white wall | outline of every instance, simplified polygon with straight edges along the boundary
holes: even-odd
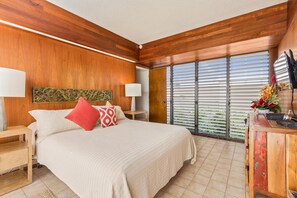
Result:
[[[142,96],[140,97],[136,97],[136,109],[140,110],[144,110],[148,112],[149,114],[149,70],[138,67],[136,67],[136,82],[142,84]]]

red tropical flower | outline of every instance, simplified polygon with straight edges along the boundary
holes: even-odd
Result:
[[[271,85],[276,84],[276,76],[274,74],[271,78],[271,82],[273,84]]]

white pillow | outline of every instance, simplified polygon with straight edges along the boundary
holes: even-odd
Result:
[[[81,128],[80,127],[80,126],[69,120],[64,117],[69,114],[73,109],[66,109],[62,110],[35,110],[29,111],[30,115],[34,117],[37,123],[37,129],[38,135],[37,133],[38,138],[38,142],[42,141],[43,139],[52,134],[64,131]]]

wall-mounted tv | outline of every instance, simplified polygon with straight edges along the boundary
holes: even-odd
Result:
[[[292,50],[289,50],[289,54],[285,53],[287,52],[282,53],[275,63],[274,64],[274,69],[276,77],[278,83],[283,82],[290,84],[290,87],[293,89],[297,88],[297,63],[294,57]]]

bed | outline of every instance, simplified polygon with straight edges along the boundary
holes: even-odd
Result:
[[[86,132],[81,129],[71,130],[51,135],[39,142],[36,146],[37,159],[39,163],[46,166],[60,179],[66,184],[79,196],[83,198],[152,198],[178,171],[183,165],[185,161],[195,162],[196,150],[193,138],[189,131],[184,127],[124,119],[118,121],[118,125],[106,128],[96,127],[90,132]]]

